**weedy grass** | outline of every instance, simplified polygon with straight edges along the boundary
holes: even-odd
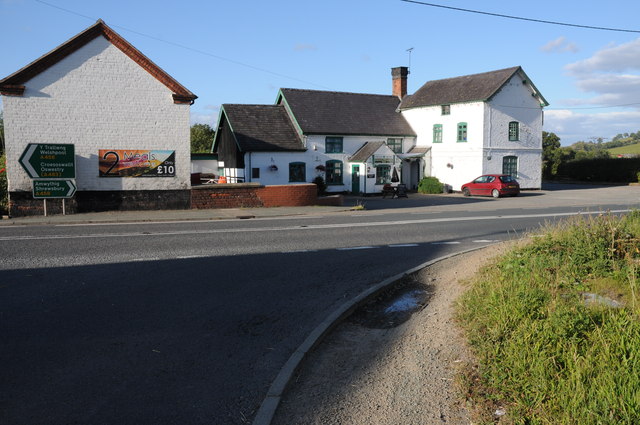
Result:
[[[590,218],[580,218],[547,228],[543,235],[519,246],[482,270],[458,304],[458,315],[478,360],[474,375],[461,380],[475,386],[466,390],[469,396],[484,413],[484,422],[493,423],[499,418],[492,414],[496,406],[505,406],[507,414],[499,419],[499,423],[533,424],[640,424],[640,287],[640,212],[634,212],[622,218],[606,215]],[[622,307],[610,307],[611,300],[620,303]],[[587,294],[600,301],[586,302]]]

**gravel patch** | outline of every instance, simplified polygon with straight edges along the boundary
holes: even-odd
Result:
[[[454,302],[465,289],[463,281],[471,277],[486,262],[488,255],[498,252],[494,247],[457,256],[432,265],[407,278],[393,289],[360,308],[350,317],[336,328],[304,361],[284,395],[272,423],[274,425],[309,424],[327,425],[336,424],[369,425],[394,424],[471,424],[464,399],[456,390],[455,378],[458,370],[473,361],[462,334],[454,320]]]

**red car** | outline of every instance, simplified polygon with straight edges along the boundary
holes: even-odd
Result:
[[[493,196],[495,198],[506,195],[517,196],[520,192],[519,182],[510,175],[488,174],[490,175],[483,175],[466,184],[462,185],[461,190],[464,196],[477,195]]]

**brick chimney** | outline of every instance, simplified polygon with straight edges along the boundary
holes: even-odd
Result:
[[[396,67],[391,69],[392,81],[392,94],[400,99],[407,95],[407,77],[409,73],[408,67]]]

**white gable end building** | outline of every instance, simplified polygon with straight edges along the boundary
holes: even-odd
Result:
[[[541,185],[542,133],[543,115],[542,108],[548,104],[520,67],[436,81],[428,82],[412,96],[405,96],[400,107],[401,112],[417,134],[416,146],[430,148],[425,160],[424,175],[434,176],[444,183],[451,185],[454,190],[460,190],[461,185],[482,174],[510,174],[517,178],[523,189],[539,189]]]

